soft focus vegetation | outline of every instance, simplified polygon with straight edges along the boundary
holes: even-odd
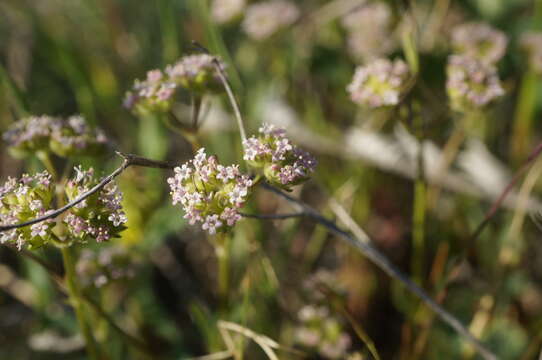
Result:
[[[115,150],[180,165],[191,159],[200,147],[216,155],[220,164],[237,164],[244,174],[251,165],[259,176],[351,230],[347,216],[339,216],[337,202],[368,235],[373,246],[466,326],[499,359],[538,359],[542,346],[542,0],[0,0],[0,172],[3,184],[9,178],[48,170],[59,179],[77,178],[55,195],[71,201],[121,164]],[[131,166],[111,185],[107,218],[95,226],[99,232],[78,228],[77,216],[88,216],[89,210],[71,208],[65,231],[73,236],[70,248],[41,236],[53,223],[20,232],[37,249],[0,245],[0,359],[475,359],[481,357],[469,343],[399,282],[383,272],[362,254],[306,216],[278,220],[216,216],[214,223],[190,225],[181,206],[173,205],[167,180],[174,171]],[[205,51],[220,58],[246,123],[250,155],[243,155],[242,139],[228,97],[209,62],[196,79],[188,82],[178,66],[179,59]],[[266,165],[272,161],[269,154],[257,154],[260,143],[276,144],[271,134],[257,133],[263,122],[284,128],[291,142],[312,153],[301,155],[307,162],[293,167],[292,174]],[[291,214],[295,210],[287,201],[262,188],[239,195],[243,214]],[[13,124],[31,115],[52,115],[51,125],[38,147],[31,147],[20,139],[41,126],[38,121]],[[68,141],[84,125],[63,122],[80,114],[88,123],[77,139],[93,149],[85,158]],[[212,194],[231,194],[237,181],[252,181],[236,173],[228,181],[212,184]],[[238,203],[214,201],[204,213],[231,211]],[[24,221],[40,215],[31,203],[24,215],[10,221]],[[54,201],[37,190],[27,195],[43,205]],[[298,155],[297,148],[287,148],[287,158],[281,160],[280,167]],[[233,229],[215,234],[218,218]],[[94,168],[93,175],[72,167]],[[123,191],[122,212],[116,191]]]

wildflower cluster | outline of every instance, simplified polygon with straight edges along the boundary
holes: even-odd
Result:
[[[349,349],[351,345],[351,338],[343,329],[341,322],[330,313],[329,309],[325,306],[306,305],[298,311],[298,318],[301,324],[297,328],[295,332],[295,338],[298,343],[308,348],[316,348],[319,355],[327,359],[344,359],[347,355]]]
[[[524,49],[528,55],[528,59],[530,67],[538,74],[542,74],[542,32],[528,32],[523,35],[521,39],[521,44]]]
[[[290,186],[299,184],[307,180],[316,167],[316,160],[310,154],[294,145],[290,141],[286,136],[285,130],[269,124],[265,124],[259,128],[259,137],[252,136],[243,143],[244,147],[244,158],[250,166],[261,172],[270,183],[289,191]]]
[[[131,279],[135,274],[135,268],[132,264],[128,252],[117,246],[109,246],[96,252],[87,248],[80,252],[80,256],[76,265],[76,271],[81,285],[87,287],[92,286],[100,288],[115,281]]]
[[[124,106],[129,109],[137,113],[142,114],[156,112],[166,112],[170,109],[174,95],[180,87],[198,93],[202,93],[208,91],[218,91],[221,87],[220,79],[214,62],[216,58],[207,54],[199,54],[186,56],[180,59],[177,63],[167,66],[164,71],[158,69],[149,71],[145,80],[136,80],[132,90],[127,93],[124,100]],[[223,67],[225,66],[219,59],[219,66]]]
[[[454,28],[451,35],[452,47],[457,54],[464,55],[477,59],[486,64],[495,64],[504,56],[508,41],[506,35],[502,32],[493,28],[487,24],[483,23],[465,23]]]
[[[173,204],[181,204],[185,212],[185,218],[189,220],[189,224],[202,223],[202,229],[213,235],[220,231],[226,231],[236,223],[241,217],[237,210],[243,206],[249,196],[253,181],[246,175],[241,174],[237,165],[225,166],[219,164],[216,156],[207,156],[202,147],[192,160],[174,169],[175,175],[167,180],[170,186]]]
[[[483,63],[471,57],[456,55],[452,55],[449,59],[447,70],[447,81],[446,88],[451,101],[451,106],[454,110],[461,111],[467,111],[483,107],[504,94],[504,92],[494,66]]]
[[[94,239],[98,242],[103,242],[115,237],[119,237],[119,233],[126,228],[124,225],[127,220],[121,204],[122,198],[122,194],[114,182],[110,182],[102,189],[97,193],[92,195],[70,209],[67,213],[63,220],[67,227],[71,239],[83,242]],[[92,168],[88,170],[84,170],[80,167],[75,168],[76,173],[75,177],[68,182],[65,189],[68,200],[72,201],[95,186],[99,182],[94,177],[94,172]]]
[[[271,0],[253,4],[248,7],[245,14],[245,18],[242,25],[244,30],[249,37],[257,41],[262,41],[269,38],[280,30],[285,28],[292,24],[299,18],[300,14],[299,10],[296,5],[291,2],[282,0]]]
[[[22,156],[35,153],[39,151],[46,152],[51,152],[63,157],[83,155],[93,155],[99,153],[104,150],[108,141],[103,132],[99,129],[93,129],[88,125],[83,117],[77,115],[64,119],[43,115],[45,116],[33,116],[19,120],[15,123],[3,134],[3,138],[15,155]]]
[[[378,59],[365,66],[359,66],[356,70],[352,82],[348,85],[347,89],[350,94],[352,101],[360,105],[372,108],[397,105],[401,96],[405,89],[406,82],[409,76],[409,69],[405,62],[401,60],[392,61],[387,59]]]
[[[392,14],[388,5],[383,2],[372,2],[364,5],[344,16],[342,20],[343,27],[347,30],[347,44],[349,52],[356,58],[366,60],[370,60],[387,55],[393,51],[396,46],[396,39],[391,35],[392,29]]]
[[[45,171],[32,176],[25,174],[19,179],[9,178],[0,189],[0,221],[2,225],[16,224],[34,219],[34,218],[45,215],[50,211],[55,189],[51,181],[51,176]],[[51,240],[53,235],[51,231],[55,224],[53,220],[48,220],[30,226],[11,230],[0,233],[0,244],[14,244],[20,249],[24,246],[33,249],[41,246],[47,243]]]
[[[233,21],[238,18],[242,15],[246,5],[246,0],[214,0],[211,5],[211,16],[217,23],[222,24],[228,23]]]

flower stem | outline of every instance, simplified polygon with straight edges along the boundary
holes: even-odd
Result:
[[[48,152],[44,151],[38,151],[36,155],[50,174],[52,175],[53,179],[58,180],[58,174]]]
[[[215,252],[217,257],[218,267],[218,273],[217,277],[218,281],[218,294],[221,300],[224,304],[227,303],[227,299],[229,288],[229,234],[218,234],[215,238]]]
[[[86,320],[81,291],[76,280],[75,263],[72,251],[70,247],[61,248],[62,256],[65,269],[66,284],[67,284],[70,303],[73,306],[80,329],[85,340],[87,352],[90,359],[100,359],[97,345],[90,328]]]
[[[414,129],[418,129],[416,136],[418,141],[417,167],[418,169],[414,186],[413,212],[412,217],[413,228],[412,237],[413,250],[412,271],[414,280],[421,284],[423,279],[424,255],[425,220],[426,206],[426,188],[424,172],[423,136],[423,129],[422,131],[423,121],[420,115],[414,115]]]

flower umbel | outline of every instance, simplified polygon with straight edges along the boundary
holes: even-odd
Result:
[[[357,68],[352,81],[347,88],[351,96],[352,101],[360,105],[372,108],[397,105],[405,87],[406,81],[409,76],[409,72],[408,67],[404,61],[400,60],[391,61],[387,59],[378,59],[365,66],[360,66]]]
[[[388,54],[394,50],[397,42],[392,32],[392,13],[390,8],[385,2],[373,2],[365,4],[344,16],[342,20],[343,27],[347,30],[347,44],[349,52],[356,58],[367,60],[371,60]]]
[[[3,134],[3,138],[10,147],[10,150],[17,156],[23,156],[35,153],[39,151],[50,152],[63,157],[86,155],[93,155],[99,153],[104,150],[108,140],[101,129],[95,129],[90,127],[82,116],[75,115],[65,119],[43,115],[44,116],[33,116],[19,120],[15,123]]]
[[[251,39],[258,41],[262,41],[269,38],[280,30],[294,23],[298,18],[300,14],[299,10],[296,5],[288,1],[280,0],[272,0],[270,1],[260,2],[249,6],[246,11],[245,18],[242,25],[244,30]]]
[[[253,181],[246,175],[241,174],[238,165],[224,166],[220,164],[215,156],[206,156],[205,149],[201,148],[192,160],[174,169],[175,175],[167,180],[170,186],[173,204],[181,204],[185,212],[185,217],[190,224],[201,223],[201,227],[210,234],[214,234],[220,231],[225,231],[234,226],[241,217],[238,211],[244,204],[250,194]]]
[[[306,305],[298,311],[298,318],[301,323],[295,333],[295,338],[298,343],[308,348],[314,348],[322,356],[327,359],[345,359],[351,344],[351,338],[343,329],[341,324],[338,319],[334,317],[326,306]]]
[[[114,182],[110,182],[99,192],[89,197],[69,210],[64,218],[71,239],[83,242],[94,239],[98,242],[106,241],[115,237],[119,237],[120,232],[127,228],[123,225],[128,221],[122,207],[122,194]],[[84,170],[80,167],[75,167],[75,177],[67,183],[65,191],[69,201],[73,200],[89,190],[99,182],[94,177],[94,172],[92,168],[88,170]]]
[[[451,103],[451,107],[457,111],[469,111],[482,108],[505,93],[501,85],[497,72],[494,66],[485,64],[473,58],[467,56],[451,55],[449,59],[447,70],[447,82],[446,87]]]
[[[51,181],[51,176],[45,171],[32,176],[25,174],[20,179],[10,178],[0,188],[0,223],[3,225],[15,224],[27,221],[47,214],[50,210],[55,188]],[[0,233],[0,244],[14,244],[20,249],[24,246],[33,249],[42,246],[51,240],[53,235],[51,231],[55,224],[51,219],[33,225],[3,232]]]
[[[258,136],[252,136],[244,142],[244,158],[251,167],[262,172],[265,177],[270,183],[287,190],[292,186],[296,185],[308,180],[309,176],[313,173],[317,163],[315,158],[305,151],[292,144],[286,136],[285,130],[269,124],[265,124],[260,127]]]
[[[207,91],[214,92],[222,89],[220,80],[214,63],[216,58],[207,54],[200,54],[186,56],[180,59],[177,63],[167,66],[164,72],[158,69],[149,71],[145,80],[136,80],[132,90],[126,93],[123,106],[137,113],[142,114],[156,112],[166,112],[170,110],[174,96],[181,87],[199,94]],[[219,67],[225,67],[222,61],[218,60]]]
[[[486,64],[494,64],[500,60],[505,53],[508,41],[506,35],[502,32],[493,28],[487,24],[474,22],[462,24],[454,28],[451,35],[451,40],[454,51],[461,55],[466,55],[477,59]]]
[[[90,249],[84,249],[81,253],[76,266],[76,269],[79,279],[81,285],[87,287],[93,286],[99,288],[116,281],[128,280],[135,275],[136,269],[133,263],[129,252],[117,246],[107,246],[107,247],[94,251]]]
[[[217,23],[222,24],[228,23],[240,17],[245,9],[246,4],[246,0],[214,0],[211,5],[211,13],[212,17]]]

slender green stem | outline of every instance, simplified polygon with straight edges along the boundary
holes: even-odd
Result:
[[[198,95],[193,95],[191,100],[192,104],[192,130],[197,133],[198,127],[198,123],[201,107],[202,101],[202,97]]]
[[[425,183],[422,179],[418,178],[415,183],[414,188],[413,219],[413,262],[412,269],[414,277],[420,284],[422,282],[424,263],[425,233],[426,187]]]
[[[215,252],[217,257],[218,267],[218,292],[219,296],[224,303],[228,302],[227,301],[227,297],[229,289],[229,234],[222,233],[216,235],[215,240]]]
[[[425,233],[426,194],[426,186],[424,178],[424,158],[423,150],[422,121],[420,116],[414,116],[414,128],[419,130],[417,134],[418,143],[417,166],[418,170],[414,186],[413,213],[412,217],[413,229],[412,237],[413,243],[413,257],[412,270],[414,279],[418,281],[418,283],[422,284],[424,263]]]
[[[97,345],[91,330],[85,317],[85,311],[82,299],[82,294],[77,282],[77,277],[75,269],[75,263],[71,248],[69,247],[61,248],[62,256],[65,269],[65,274],[69,297],[70,302],[74,309],[79,326],[86,343],[86,347],[89,359],[100,359]]]
[[[52,176],[55,181],[58,181],[58,172],[57,172],[55,167],[48,152],[44,151],[38,151],[36,155],[37,155],[38,159],[40,160],[47,170]]]

